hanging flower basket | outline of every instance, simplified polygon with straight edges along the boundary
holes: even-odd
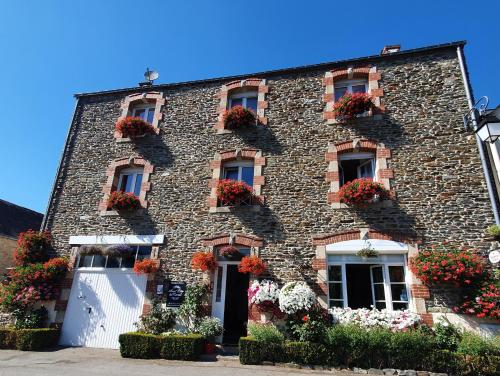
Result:
[[[222,247],[218,250],[219,256],[223,257],[230,260],[236,260],[241,258],[242,256],[238,249],[238,248],[235,247],[230,245],[227,245]]]
[[[217,188],[217,197],[223,206],[235,206],[239,205],[248,200],[252,198],[252,188],[244,182],[234,180],[226,179],[218,182]]]
[[[111,245],[103,249],[102,253],[104,256],[117,257],[125,256],[129,256],[135,251],[129,245],[125,244],[119,244],[117,245]]]
[[[218,264],[216,259],[211,252],[204,252],[200,251],[195,253],[192,258],[191,262],[192,268],[196,270],[200,270],[203,272],[209,271],[213,271],[217,268]]]
[[[369,95],[365,93],[347,93],[334,103],[333,110],[337,120],[342,121],[346,121],[351,120],[359,115],[371,110],[375,107]]]
[[[158,271],[159,267],[158,262],[157,260],[148,259],[144,259],[142,260],[136,260],[134,264],[134,268],[133,269],[136,274],[148,274],[155,273]]]
[[[379,253],[375,250],[369,247],[367,247],[360,250],[356,253],[356,255],[363,258],[364,259],[371,258],[375,258],[379,256]]]
[[[343,185],[339,191],[339,196],[340,202],[348,205],[363,206],[378,200],[388,198],[388,193],[382,184],[375,182],[368,178],[362,178],[360,179],[356,179]]]
[[[248,290],[248,296],[250,305],[255,304],[260,311],[265,312],[272,310],[276,307],[278,302],[280,290],[278,286],[275,282],[268,280],[263,280],[261,281],[254,281]]]
[[[140,208],[141,204],[139,198],[132,193],[128,193],[120,191],[113,191],[109,196],[107,202],[107,208],[111,210],[123,211],[130,210],[134,210]]]
[[[153,126],[139,117],[127,117],[118,120],[115,126],[115,130],[121,133],[122,137],[127,137],[134,138],[141,137],[147,134],[155,134],[155,130]]]
[[[96,245],[81,245],[78,250],[78,253],[82,256],[99,255],[103,255],[104,249],[102,246]]]
[[[254,255],[255,256],[247,256],[243,257],[238,267],[238,271],[241,273],[247,273],[252,274],[256,276],[263,274],[267,269],[267,265],[263,261],[263,260],[258,257]]]
[[[224,127],[227,129],[237,129],[251,125],[256,123],[256,116],[254,112],[245,108],[241,106],[235,106],[224,113],[223,117]]]

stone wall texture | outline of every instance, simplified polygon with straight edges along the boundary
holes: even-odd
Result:
[[[380,100],[386,111],[379,120],[371,117],[357,120],[355,125],[327,124],[323,117],[324,75],[335,66],[262,74],[269,88],[266,113],[268,124],[233,133],[217,134],[213,127],[218,121],[219,92],[226,79],[188,84],[155,86],[152,90],[164,92],[163,120],[159,124],[161,134],[148,136],[134,143],[117,143],[113,135],[115,122],[121,114],[120,105],[125,96],[141,90],[83,96],[79,100],[60,172],[49,208],[46,227],[52,231],[57,251],[62,254],[70,253],[69,235],[165,234],[166,242],[160,249],[160,257],[167,276],[175,280],[202,281],[202,273],[191,271],[190,256],[202,248],[202,238],[233,232],[261,237],[264,242],[259,255],[269,264],[269,274],[279,281],[299,279],[315,282],[317,273],[310,265],[315,253],[312,236],[369,227],[377,230],[412,234],[421,240],[421,246],[449,239],[485,250],[489,246],[483,230],[494,222],[474,137],[463,130],[461,114],[467,111],[466,97],[455,48],[443,49],[419,54],[394,56],[362,63],[375,65],[381,76],[379,84],[384,94]],[[326,202],[330,183],[325,180],[328,165],[324,158],[329,144],[355,139],[366,138],[383,144],[393,153],[386,166],[395,172],[391,181],[396,197],[392,207],[379,206],[358,210],[347,208],[334,209]],[[212,171],[208,166],[216,152],[236,148],[260,149],[267,162],[262,171],[266,181],[261,190],[267,203],[257,211],[243,207],[230,212],[209,213],[207,202]],[[151,189],[147,194],[149,208],[140,214],[123,216],[99,216],[98,205],[103,197],[102,189],[106,181],[106,171],[112,160],[130,156],[142,156],[156,167],[150,177]]]

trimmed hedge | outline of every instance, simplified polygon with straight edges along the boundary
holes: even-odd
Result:
[[[203,352],[203,348],[204,340],[202,336],[197,334],[179,335],[172,335],[166,336],[149,334],[137,332],[132,332],[119,335],[120,350],[121,356],[127,358],[154,359],[160,358],[174,360],[197,360]]]
[[[15,347],[16,338],[15,334],[15,330],[9,329],[0,329],[0,349],[14,349]]]
[[[38,329],[22,329],[18,330],[4,329],[0,329],[0,349],[15,349],[25,351],[37,351],[51,347],[56,346],[60,335],[60,330],[51,328],[42,328]]]

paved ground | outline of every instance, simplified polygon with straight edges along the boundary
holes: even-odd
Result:
[[[24,352],[13,350],[0,350],[0,376],[87,376],[94,375],[117,376],[160,376],[176,375],[189,376],[234,376],[237,372],[239,376],[255,376],[259,375],[282,376],[289,374],[298,376],[303,375],[322,375],[326,374],[338,376],[352,376],[353,372],[329,371],[316,371],[300,369],[283,368],[271,366],[243,366],[234,358],[223,359],[216,362],[189,362],[158,360],[147,360],[125,359],[121,358],[118,351],[113,350],[75,348],[64,348],[52,351],[42,352]]]

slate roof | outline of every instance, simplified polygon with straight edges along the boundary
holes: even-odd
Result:
[[[20,232],[26,231],[27,229],[39,230],[43,219],[43,214],[14,204],[0,199],[0,235],[16,238]]]

